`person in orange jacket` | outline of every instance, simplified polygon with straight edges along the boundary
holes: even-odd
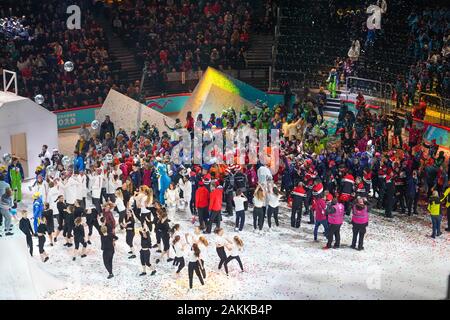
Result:
[[[195,193],[195,206],[197,210],[199,218],[200,225],[200,229],[202,230],[206,228],[206,223],[208,223],[209,211],[208,213],[209,207],[209,203],[210,193],[209,191],[204,184],[204,183],[201,179],[198,183],[198,188]]]
[[[223,189],[221,185],[216,185],[216,182],[212,182],[210,186],[211,186],[211,191],[209,201],[209,207],[210,215],[208,224],[207,229],[204,233],[211,233],[212,225],[214,223],[216,224],[216,228],[220,228],[220,222],[222,219],[221,213],[223,196]]]

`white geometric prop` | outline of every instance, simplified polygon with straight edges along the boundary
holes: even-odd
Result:
[[[367,18],[367,28],[370,30],[376,29],[379,30],[381,29],[381,15],[382,11],[380,7],[376,5],[371,5],[367,8],[366,13],[371,15]]]
[[[14,91],[15,95],[18,95],[17,75],[17,73],[9,70],[4,69],[3,72],[3,90],[4,92],[8,92],[10,87],[14,80]],[[11,77],[8,83],[7,81],[7,74],[10,74],[11,76]]]

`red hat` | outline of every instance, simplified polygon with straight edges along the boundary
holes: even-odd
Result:
[[[387,174],[392,174],[393,171],[392,168],[388,168],[387,170]]]
[[[204,184],[202,180],[201,179],[198,183],[199,186],[203,186]]]
[[[329,194],[326,195],[326,200],[328,201],[332,201],[333,199],[333,195],[329,193]]]
[[[379,157],[382,155],[378,152],[376,152],[375,155],[375,157]]]
[[[336,161],[332,160],[329,162],[329,166],[330,168],[335,166],[335,162]]]
[[[191,177],[196,176],[196,173],[193,171],[191,171],[190,174]]]

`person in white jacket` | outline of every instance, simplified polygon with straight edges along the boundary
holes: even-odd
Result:
[[[77,199],[77,191],[79,183],[77,177],[73,174],[63,182],[64,194],[66,200],[66,204],[73,205]]]
[[[115,202],[115,192],[119,184],[118,183],[118,177],[113,174],[112,172],[108,172],[106,175],[105,186],[106,191],[106,195],[107,201]]]
[[[86,208],[86,202],[88,190],[87,183],[87,177],[84,170],[81,170],[78,177],[79,178],[81,191],[81,200],[83,208]]]
[[[38,192],[42,195],[42,199],[44,202],[48,202],[48,196],[49,186],[47,182],[43,179],[42,175],[38,175],[37,178],[37,179],[33,187],[32,188],[32,192],[34,193]]]
[[[59,178],[49,182],[49,189],[47,197],[47,201],[50,205],[50,209],[52,209],[55,214],[58,213],[57,205],[56,201],[60,195],[63,195],[64,191],[60,186],[59,182]]]
[[[183,177],[179,179],[178,185],[180,189],[183,193],[183,199],[185,203],[185,209],[186,213],[190,215],[192,214],[190,208],[190,203],[192,195],[192,184],[190,180],[189,180],[187,176],[183,176]]]
[[[103,175],[102,170],[103,169],[99,168],[97,170],[90,175],[89,174],[89,178],[91,182],[91,188],[92,202],[96,209],[98,213],[102,213],[101,204],[101,199],[100,201],[103,179]]]
[[[173,219],[173,217],[176,211],[178,202],[180,198],[179,195],[179,191],[178,187],[175,187],[174,183],[171,183],[166,191],[165,196],[167,208],[167,212],[169,217],[169,219]]]

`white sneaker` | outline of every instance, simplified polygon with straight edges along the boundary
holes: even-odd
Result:
[[[270,233],[272,232],[272,228],[268,228],[267,232],[268,230],[268,233]]]
[[[253,233],[258,233],[258,229],[253,229]]]
[[[234,228],[234,230],[235,232],[239,232],[239,228]]]

